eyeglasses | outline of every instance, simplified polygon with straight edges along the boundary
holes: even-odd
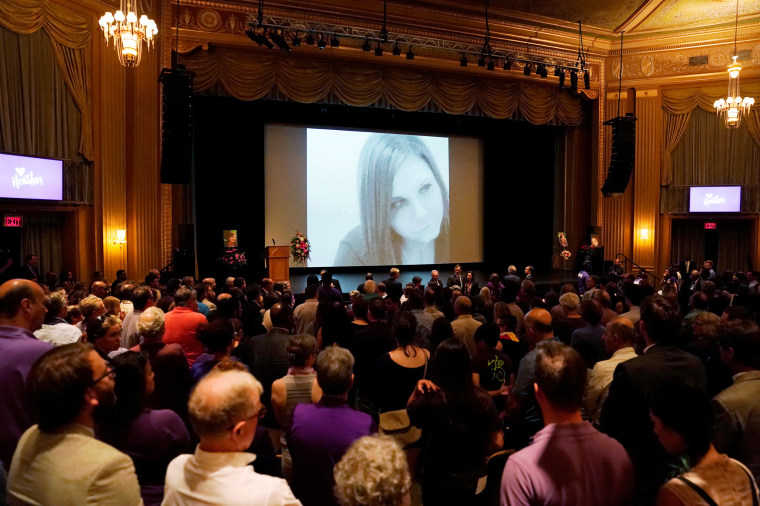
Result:
[[[95,386],[96,384],[104,379],[109,376],[113,378],[115,377],[115,371],[114,367],[110,364],[106,363],[107,372],[101,376],[96,379],[92,381],[91,386]]]
[[[259,410],[259,411],[248,417],[241,420],[229,428],[229,430],[230,430],[234,429],[237,424],[237,423],[244,422],[246,423],[254,419],[262,420],[265,417],[267,412],[265,406],[262,405]]]

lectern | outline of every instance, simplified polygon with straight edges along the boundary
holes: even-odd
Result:
[[[272,279],[275,282],[280,282],[289,281],[289,262],[290,252],[288,246],[268,246],[266,256],[268,277]]]

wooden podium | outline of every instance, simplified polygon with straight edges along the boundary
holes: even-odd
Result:
[[[290,252],[288,246],[267,246],[266,251],[267,268],[268,276],[275,282],[280,282],[289,281],[289,262]]]

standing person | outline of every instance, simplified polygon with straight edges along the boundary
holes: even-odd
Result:
[[[0,285],[0,389],[2,393],[0,397],[0,461],[8,469],[18,440],[24,432],[34,421],[27,388],[25,382],[33,363],[44,353],[52,348],[50,344],[37,340],[33,333],[40,328],[47,312],[45,293],[39,285],[29,280],[13,279]]]
[[[487,323],[479,327],[474,334],[474,341],[477,352],[472,359],[473,379],[474,384],[486,390],[493,400],[498,412],[504,411],[506,407],[506,395],[513,380],[512,371],[512,363],[509,357],[496,349],[499,340],[500,330],[497,325]]]
[[[598,431],[582,419],[580,407],[586,380],[587,369],[583,360],[575,350],[558,342],[544,342],[537,345],[534,391],[543,416],[545,427],[534,436],[530,445],[514,454],[507,461],[501,483],[501,502],[503,506],[528,504],[557,505],[621,505],[631,503],[634,487],[632,463],[621,444]]]
[[[475,296],[479,295],[479,285],[474,279],[472,271],[467,271],[464,283],[462,287],[462,291],[463,295],[471,298]],[[489,302],[490,300],[490,292],[489,294]]]
[[[470,299],[465,296],[459,296],[454,303],[454,311],[457,316],[456,320],[451,323],[454,334],[456,338],[461,340],[466,346],[471,356],[475,356],[476,352],[475,346],[473,338],[475,331],[483,324],[472,317],[472,304]]]
[[[142,286],[136,288],[132,294],[133,310],[125,315],[122,324],[122,339],[125,347],[130,348],[139,345],[139,334],[137,330],[137,323],[143,311],[154,303],[152,290],[148,287]]]
[[[175,307],[165,315],[165,332],[163,336],[163,341],[168,344],[176,343],[182,347],[190,367],[203,352],[203,345],[196,337],[196,330],[198,325],[207,322],[207,318],[198,312],[196,291],[187,287],[179,287],[174,296]]]
[[[717,451],[711,441],[713,418],[709,399],[702,385],[689,381],[674,380],[660,383],[650,397],[649,406],[655,434],[667,453],[682,459],[686,466],[686,471],[668,481],[660,488],[657,498],[657,506],[689,506],[699,504],[723,504],[758,505],[758,488],[749,470],[742,464]]]
[[[355,361],[354,371],[356,375],[354,383],[356,390],[356,407],[362,411],[373,414],[377,413],[377,408],[372,404],[373,378],[376,364],[379,358],[397,346],[391,327],[386,320],[386,306],[382,299],[376,298],[369,303],[369,317],[370,323],[362,329],[356,332],[352,351]]]
[[[146,399],[154,390],[153,372],[146,355],[132,351],[128,351],[114,358],[115,386],[116,402],[113,409],[99,419],[96,432],[98,438],[130,456],[134,464],[140,487],[141,495],[145,505],[159,505],[163,499],[164,480],[168,463],[177,456],[191,450],[190,437],[182,419],[172,410],[150,410],[146,404]]]
[[[324,350],[318,355],[316,363],[317,381],[324,395],[316,404],[299,404],[295,407],[291,424],[286,436],[293,463],[293,476],[292,481],[294,493],[306,506],[319,505],[337,505],[333,490],[334,481],[333,468],[349,447],[356,439],[376,432],[376,424],[369,415],[353,410],[348,406],[347,397],[352,384],[354,360],[350,352],[343,348],[333,346]]]
[[[424,505],[461,505],[473,503],[478,479],[485,474],[486,457],[490,452],[501,448],[503,441],[501,428],[493,402],[487,392],[473,384],[469,353],[463,343],[455,338],[442,342],[436,350],[433,361],[432,380],[420,380],[408,401],[407,410],[411,423],[424,431],[426,441],[421,455],[422,467],[422,496]]]
[[[28,254],[25,259],[25,263],[19,270],[18,277],[22,279],[27,279],[35,282],[41,284],[45,281],[38,267],[38,258],[36,254]]]
[[[454,271],[453,275],[448,277],[446,285],[449,288],[456,286],[463,288],[464,286],[464,279],[462,275],[462,267],[458,264],[454,266]]]
[[[40,357],[29,372],[28,387],[39,417],[39,424],[29,428],[19,440],[8,475],[8,495],[10,504],[73,505],[89,504],[129,506],[142,504],[140,489],[132,460],[123,453],[93,437],[96,412],[107,410],[115,401],[113,370],[88,343],[75,343],[52,349]]]
[[[617,439],[626,448],[634,465],[637,483],[636,498],[638,504],[650,504],[654,501],[659,487],[669,475],[668,457],[662,446],[657,440],[649,414],[647,398],[660,383],[671,380],[694,381],[706,391],[707,385],[704,366],[698,358],[672,345],[679,334],[681,319],[678,304],[662,296],[655,295],[645,300],[641,307],[640,332],[646,343],[645,354],[619,364],[615,370],[608,397],[602,408],[600,422],[602,431]]]
[[[443,285],[439,278],[439,271],[435,269],[431,271],[431,278],[429,282],[428,281],[428,286],[432,285],[437,286],[440,288],[443,288]]]
[[[432,153],[425,143],[417,136],[382,134],[374,134],[367,141],[362,150],[359,161],[359,187],[360,225],[348,232],[341,241],[334,261],[334,265],[372,265],[423,264],[448,260],[449,242],[449,201],[447,188]]]
[[[314,322],[316,318],[319,300],[317,296],[317,285],[307,285],[304,291],[306,300],[295,308],[294,313],[294,334],[301,334],[307,333],[316,337],[316,331],[314,327]]]
[[[385,283],[387,292],[393,300],[400,300],[403,293],[403,288],[401,284],[398,280],[400,275],[400,271],[397,267],[390,268],[389,278],[383,281]]]

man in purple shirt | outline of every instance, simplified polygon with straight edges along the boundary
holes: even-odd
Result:
[[[40,355],[52,348],[50,344],[37,340],[32,332],[41,328],[46,312],[46,296],[41,287],[33,281],[21,279],[12,279],[0,285],[0,392],[0,460],[8,470],[17,443],[23,432],[34,423],[30,411],[30,402],[25,386],[25,380],[32,365]]]
[[[376,432],[376,424],[369,415],[351,409],[347,402],[348,391],[352,387],[354,359],[348,350],[334,346],[327,348],[318,355],[316,363],[317,381],[323,392],[323,398],[316,404],[298,404],[294,410],[292,424],[286,436],[293,463],[293,474],[291,486],[295,495],[305,506],[322,505],[334,506],[338,504],[333,492],[334,481],[333,468],[349,447],[356,439]]]
[[[580,406],[586,383],[587,370],[584,361],[577,351],[556,341],[546,341],[537,345],[536,351],[534,391],[546,426],[534,436],[531,444],[509,458],[503,473],[500,497],[500,506],[526,505],[603,504],[630,505],[633,498],[633,467],[625,449],[615,440],[599,432],[581,418]]]

